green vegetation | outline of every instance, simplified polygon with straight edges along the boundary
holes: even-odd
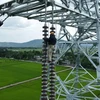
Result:
[[[12,58],[16,59],[25,60],[32,60],[32,61],[36,60],[36,56],[42,57],[41,56],[42,54],[41,49],[37,48],[15,48],[17,49],[13,48],[0,48],[0,57]]]
[[[41,75],[41,64],[33,62],[19,61],[20,60],[10,59],[2,59],[1,57],[0,62],[0,87],[14,83],[25,80],[37,77]],[[36,80],[35,80],[22,84],[12,87],[1,90],[0,91],[0,100],[38,100],[40,99],[41,89],[41,80],[40,78]],[[69,70],[67,70],[61,73],[58,73],[59,76],[64,80],[70,71],[70,68],[66,68]],[[65,67],[61,66],[57,66],[59,67],[56,67],[56,71],[60,71],[66,69]],[[91,70],[92,75],[96,76],[95,75],[95,71],[93,70]],[[73,77],[72,75],[70,78]]]
[[[32,62],[28,62],[22,61],[11,59],[2,59],[1,57],[0,62],[0,87],[14,83],[25,80],[40,76],[41,74],[41,64]],[[40,96],[41,88],[41,79],[37,79],[37,80],[29,82],[19,85],[12,87],[6,89],[0,90],[0,100],[39,100]],[[61,66],[57,67],[56,68],[57,71],[64,70],[65,68]]]
[[[13,59],[24,60],[39,61],[41,62],[42,58],[42,49],[40,48],[8,48],[4,47],[6,48],[0,48],[0,57],[13,58]],[[77,55],[70,51],[68,52],[66,52],[64,56],[58,61],[58,64],[63,65],[63,64],[67,64],[68,66],[68,64],[73,66],[74,64],[75,66],[76,58]],[[91,63],[83,53],[80,53],[80,59],[81,63],[84,68],[93,69],[95,69],[93,65]],[[97,65],[98,65],[98,61],[93,59],[93,62]]]
[[[41,88],[41,80],[39,80],[41,79],[30,82],[19,85],[12,87],[2,90],[0,90],[0,100],[39,100],[40,96],[41,92],[40,94],[41,90],[40,92]]]
[[[8,59],[0,59],[0,77],[1,75],[0,80],[0,86],[2,86],[13,83],[25,80],[32,78],[37,77],[41,75],[41,64],[30,62],[21,61]]]

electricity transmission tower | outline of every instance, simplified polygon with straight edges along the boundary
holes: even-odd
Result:
[[[0,16],[1,16],[7,13],[8,17],[13,16],[19,16],[24,17],[30,19],[35,19],[40,21],[41,22],[45,22],[53,24],[57,24],[61,27],[60,28],[58,35],[58,39],[56,48],[59,52],[56,59],[55,64],[65,53],[70,52],[72,52],[75,57],[75,66],[71,67],[69,73],[66,73],[66,77],[63,81],[58,75],[54,75],[57,81],[56,88],[56,100],[100,100],[100,9],[100,0],[12,0],[4,4],[0,5]],[[91,64],[94,68],[94,73],[97,73],[94,77],[90,70],[86,69],[86,64],[84,67],[82,64],[82,58],[81,54],[83,54]],[[72,33],[68,30],[71,26]],[[52,11],[52,7],[53,5],[54,9]],[[53,17],[53,22],[52,19],[52,15]],[[88,46],[87,48],[85,47]]]

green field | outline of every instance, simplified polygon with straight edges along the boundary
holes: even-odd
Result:
[[[1,75],[0,80],[0,86],[4,86],[9,84],[21,81],[26,80],[28,79],[37,77],[41,75],[41,64],[34,63],[30,62],[18,61],[19,60],[4,59],[0,59],[0,77]]]
[[[34,78],[41,76],[41,67],[42,67],[40,63],[31,62],[25,61],[21,61],[13,59],[6,59],[0,58],[0,87],[15,83]],[[41,78],[39,78],[39,79],[28,82],[18,85],[11,87],[1,90],[0,91],[0,100],[38,100],[40,99],[41,89]],[[71,70],[69,70],[65,71],[57,74],[62,78],[62,80],[66,78],[66,77],[70,71]],[[62,66],[57,66],[56,68],[56,72],[66,69],[70,69],[68,67],[66,68]],[[94,70],[91,70],[90,72],[95,78],[96,74]],[[73,76],[68,77],[71,78],[75,76]],[[96,90],[97,94],[100,94],[97,92]]]
[[[41,75],[41,64],[32,62],[20,61],[12,59],[0,59],[0,87],[4,86],[18,82],[33,78],[37,77]],[[39,100],[41,92],[41,79],[37,79],[37,80],[29,82],[23,84],[8,88],[1,90],[0,91],[0,100]],[[58,66],[60,67],[56,67],[56,69],[57,71],[65,69],[65,67]],[[63,74],[62,77],[64,74],[66,75],[65,73],[61,73]]]

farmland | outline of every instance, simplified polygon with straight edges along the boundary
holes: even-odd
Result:
[[[40,99],[41,91],[41,63],[38,63],[30,61],[24,61],[12,59],[2,58],[0,58],[0,100],[38,100]],[[70,69],[72,68],[68,67],[58,66],[55,68],[57,73],[62,79],[63,80],[65,79],[68,74],[71,70]],[[96,74],[94,70],[92,70],[90,71],[93,76],[96,77]],[[5,86],[7,87],[2,89],[2,87],[5,87]],[[72,75],[70,78],[73,77]],[[98,91],[97,94],[99,94]]]
[[[7,59],[3,58],[5,59],[0,59],[0,87],[6,86],[12,84],[23,81],[34,78],[39,77],[41,74],[41,64],[33,62],[23,61],[21,61],[13,59]],[[41,92],[41,78],[31,81],[21,84],[17,85],[7,88],[0,90],[0,100],[39,100]],[[64,70],[66,68],[64,67],[58,66],[60,67],[56,67],[56,71]],[[63,72],[62,74],[60,73],[62,76],[67,72]]]

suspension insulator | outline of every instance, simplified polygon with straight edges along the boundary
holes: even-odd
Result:
[[[0,26],[4,25],[3,24],[2,20],[1,22],[0,20]]]
[[[54,63],[55,55],[54,57],[55,52],[54,54],[55,49],[53,50],[52,51],[52,62],[51,60],[50,67],[49,66],[50,70],[49,73],[50,71],[49,78],[49,83],[50,81],[49,88],[49,100],[55,100],[55,68]],[[55,33],[55,28],[53,26],[49,29],[51,29],[50,33],[53,34]]]
[[[41,100],[47,100],[48,99],[47,96],[48,95],[47,90],[48,81],[48,77],[47,73],[48,75],[47,62],[46,64],[47,58],[47,47],[45,42],[45,38],[46,40],[48,33],[47,35],[48,30],[46,29],[49,28],[45,25],[44,27],[43,25],[43,33],[44,31],[43,37],[44,35],[43,40],[43,44],[42,55],[43,53],[42,60],[42,85],[41,89],[42,87],[41,94]]]
[[[49,27],[45,25],[45,26],[42,27],[45,29],[47,29]]]
[[[47,26],[43,26],[43,30],[44,28],[43,32],[44,32],[43,36],[47,36],[48,34],[47,35],[48,30],[47,29],[48,27]]]
[[[55,28],[53,26],[49,29],[54,30],[55,30]]]
[[[48,30],[43,30],[43,32],[48,32]],[[42,35],[46,35],[48,34],[44,34]]]
[[[53,26],[49,29],[51,29],[50,33],[53,34],[55,33],[55,28]]]

